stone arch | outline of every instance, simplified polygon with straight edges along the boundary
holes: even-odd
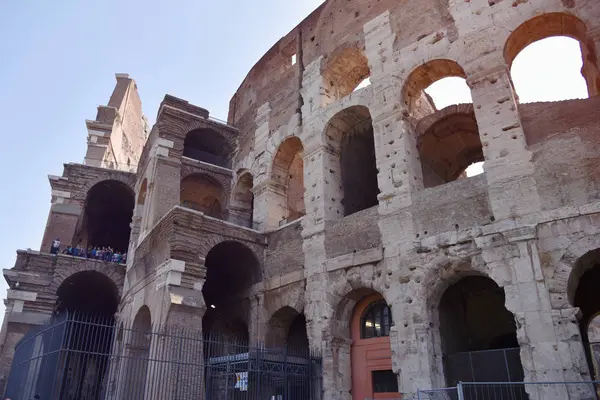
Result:
[[[246,170],[240,170],[237,175],[237,179],[234,187],[232,199],[230,207],[230,215],[234,220],[236,222],[243,226],[251,228],[253,227],[254,194],[253,192],[254,180],[252,174]]]
[[[470,165],[484,161],[483,147],[480,139],[478,125],[472,104],[462,104],[447,107],[428,116],[423,118],[416,127],[417,145],[421,162],[424,187],[428,188],[466,177],[466,170]]]
[[[423,91],[437,81],[446,78],[452,77],[467,78],[465,71],[456,61],[448,59],[434,59],[420,65],[412,70],[408,76],[402,90],[401,99],[410,120],[414,125],[424,117],[437,111],[432,99]]]
[[[217,180],[206,174],[197,173],[188,175],[181,180],[180,189],[180,204],[185,207],[193,209],[202,212],[211,217],[222,219],[226,203],[226,195],[223,187]]]
[[[133,320],[127,344],[127,353],[125,361],[125,369],[126,379],[123,379],[124,385],[121,397],[128,398],[134,398],[139,395],[145,393],[148,389],[147,381],[148,379],[150,352],[153,337],[152,332],[152,319],[150,310],[147,305],[142,305],[138,310]]]
[[[585,271],[581,266],[577,268],[579,260],[586,254],[600,248],[600,236],[586,236],[572,243],[566,250],[556,265],[552,265],[553,269],[552,273],[547,282],[551,298],[552,307],[556,309],[573,307],[574,301],[574,297],[576,288],[579,280]]]
[[[109,171],[110,172],[104,174],[100,174],[92,179],[89,180],[82,186],[80,191],[76,191],[80,194],[77,196],[83,203],[88,196],[91,189],[102,183],[111,181],[118,182],[129,188],[131,192],[135,195],[135,187],[136,179],[135,174],[129,174],[117,171]]]
[[[290,347],[295,352],[308,352],[308,338],[306,328],[306,320],[302,311],[289,306],[284,306],[276,311],[268,320],[266,327],[265,344],[268,347]]]
[[[326,103],[329,104],[345,97],[354,91],[357,86],[366,79],[370,77],[370,70],[367,58],[362,47],[355,45],[348,45],[331,53],[322,68],[323,85],[327,99]]]
[[[135,193],[131,186],[120,180],[111,180],[99,181],[88,190],[84,205],[84,212],[72,245],[81,245],[85,248],[92,247],[111,247],[114,251],[127,252],[128,248],[131,228],[130,224],[132,220],[135,204]]]
[[[324,137],[327,146],[334,157],[334,167],[329,171],[331,175],[327,177],[327,181],[337,189],[336,196],[332,198],[333,205],[337,208],[337,213],[347,216],[374,206],[378,204],[379,186],[378,188],[374,133],[371,115],[368,108],[364,106],[352,106],[337,113],[330,119],[325,128]]]
[[[446,385],[451,386],[460,381],[485,382],[497,381],[504,382],[524,381],[524,371],[521,363],[519,342],[517,338],[517,324],[514,314],[506,308],[506,296],[504,290],[493,279],[483,276],[467,276],[454,283],[444,291],[437,309],[436,317],[437,333],[441,349]],[[505,366],[498,368],[485,368],[494,364],[495,360],[502,360]]]
[[[303,155],[304,149],[301,140],[295,136],[291,136],[284,140],[279,146],[274,156],[271,171],[271,179],[275,185],[274,189],[275,193],[273,199],[276,203],[269,205],[277,215],[279,221],[291,221],[299,218],[306,213],[305,209],[304,194],[305,190],[304,185],[304,164]]]
[[[226,137],[214,129],[205,127],[192,130],[185,135],[183,146],[183,156],[211,164],[226,168],[231,168],[231,157],[233,149],[227,137]]]
[[[95,270],[84,270],[86,271],[75,272],[63,280],[58,286],[56,290],[57,302],[56,309],[59,313],[64,311],[71,312],[99,315],[111,317],[117,310],[120,300],[119,289],[115,283],[110,277],[103,273]]]
[[[90,271],[99,273],[108,277],[117,289],[117,294],[120,297],[124,282],[125,272],[122,266],[117,264],[92,261],[88,261],[86,262],[81,262],[65,265],[58,264],[54,272],[52,282],[48,288],[50,293],[54,295],[56,294],[59,287],[64,284],[65,280],[71,276],[81,272],[86,272]]]
[[[577,40],[580,44],[581,52],[583,60],[583,67],[581,71],[587,84],[589,96],[594,96],[598,94],[600,90],[600,72],[597,63],[597,57],[594,41],[588,35],[588,29],[585,22],[571,14],[560,12],[551,12],[535,16],[521,24],[512,31],[505,43],[503,53],[506,64],[511,67],[518,54],[528,46],[533,43],[540,40],[555,36],[562,36],[571,38]]]
[[[453,315],[447,306],[453,302],[447,301],[448,293],[456,292],[456,288],[474,281],[485,289],[502,291],[502,299],[501,304],[505,317],[502,321],[508,324],[512,323],[511,327],[516,341],[517,327],[513,313],[516,310],[509,310],[507,306],[515,302],[506,298],[504,287],[512,284],[512,280],[506,280],[504,270],[498,271],[487,269],[485,263],[477,257],[455,257],[439,256],[423,268],[425,272],[421,279],[421,288],[424,292],[422,296],[425,300],[427,321],[431,328],[431,337],[432,349],[427,356],[429,357],[434,370],[432,378],[432,383],[437,386],[451,385],[455,370],[449,371],[447,361],[449,355],[457,354],[452,360],[460,359],[461,352],[447,346],[448,339],[444,337],[445,333],[452,330],[448,328],[449,315]],[[510,350],[509,357],[513,358],[518,369],[520,365],[520,349]],[[513,379],[523,379],[523,373],[509,377]],[[497,300],[493,305],[498,306]],[[470,379],[462,378],[466,381]]]
[[[210,249],[205,259],[205,265],[207,272],[206,280],[203,287],[203,292],[207,306],[217,304],[222,299],[232,295],[238,295],[244,290],[261,281],[262,277],[261,265],[259,259],[252,249],[243,243],[236,241],[227,240],[219,243]]]
[[[148,186],[147,178],[144,178],[140,187],[137,200],[137,204],[143,206],[145,203],[146,198],[147,194]]]

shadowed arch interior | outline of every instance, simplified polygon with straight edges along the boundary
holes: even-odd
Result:
[[[335,199],[341,203],[344,217],[377,205],[379,191],[377,179],[377,172],[372,120],[368,108],[363,106],[353,106],[342,111],[335,115],[329,122],[326,129],[326,139],[330,147],[335,153],[339,153],[339,167],[330,171],[332,175],[327,184],[339,186],[340,199]]]
[[[223,207],[225,199],[224,191],[220,183],[208,176],[203,174],[193,174],[182,179],[180,186],[180,202],[182,206],[202,212],[207,215],[214,218],[223,218]]]
[[[231,168],[231,162],[230,158],[233,151],[232,146],[226,138],[215,130],[208,128],[204,128],[191,131],[186,136],[184,141],[183,156],[211,164],[227,168]]]
[[[252,228],[253,226],[254,195],[252,191],[253,187],[253,177],[251,173],[247,172],[243,172],[238,179],[234,192],[232,210],[240,214],[239,217],[239,222],[244,226]]]
[[[87,247],[111,247],[116,251],[127,252],[130,234],[130,224],[132,220],[135,201],[135,196],[132,190],[124,183],[112,180],[108,180],[99,183],[92,187],[88,193],[85,204],[84,230],[87,234]]]
[[[466,176],[465,171],[471,164],[484,161],[483,150],[479,134],[478,127],[474,112],[471,110],[467,112],[459,110],[458,106],[449,106],[424,120],[440,115],[439,119],[428,126],[426,132],[421,132],[417,126],[418,137],[417,144],[422,167],[424,188],[427,188],[443,184]]]
[[[348,95],[364,80],[370,76],[370,71],[367,59],[362,49],[354,47],[344,49],[331,57],[327,63],[322,73],[325,91],[329,103],[342,98]]]
[[[59,287],[57,291],[57,312],[65,311],[108,316],[112,316],[116,311],[120,300],[118,289],[112,280],[102,273],[95,271],[82,271],[74,274],[65,279]]]
[[[254,284],[260,281],[261,277],[260,265],[258,259],[251,249],[241,243],[233,241],[226,241],[219,244],[212,248],[207,255],[205,263],[207,271],[207,276],[202,290],[207,306],[215,305],[216,309],[220,309],[228,303],[233,301],[243,295],[245,290],[249,288]]]
[[[455,283],[444,292],[439,305],[439,322],[441,341],[445,363],[444,367],[447,384],[451,386],[459,381],[514,381],[522,381],[524,376],[521,364],[514,315],[505,308],[505,291],[491,279],[483,276],[468,276]],[[478,365],[497,363],[499,359],[503,362],[499,368],[477,368]],[[503,350],[511,348],[511,352],[490,352],[490,350]],[[510,367],[508,372],[504,366],[505,356]]]
[[[580,331],[590,371],[597,379],[600,375],[597,369],[600,361],[600,344],[593,344],[593,338],[589,337],[591,323],[600,312],[600,296],[598,296],[598,289],[600,286],[600,249],[596,249],[585,254],[577,260],[568,280],[568,295],[572,305],[580,308],[579,323]]]
[[[304,314],[298,312],[291,307],[286,306],[274,313],[267,324],[267,330],[264,344],[268,347],[282,347],[287,346],[294,351],[303,353],[308,351],[308,338],[306,328],[306,320]]]
[[[291,221],[297,219],[305,214],[304,191],[304,171],[303,148],[302,143],[298,137],[290,137],[283,142],[279,147],[274,158],[272,170],[272,179],[277,185],[283,195],[277,196],[277,204],[274,205],[282,215],[283,220]]]

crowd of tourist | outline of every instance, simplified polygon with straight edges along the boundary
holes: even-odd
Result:
[[[101,260],[108,262],[121,263],[126,263],[127,259],[127,253],[123,253],[116,251],[111,247],[92,247],[86,248],[80,245],[75,246],[69,245],[65,246],[61,252],[61,244],[59,239],[55,239],[52,243],[50,252],[55,255],[59,253],[76,257],[88,258],[92,259]]]

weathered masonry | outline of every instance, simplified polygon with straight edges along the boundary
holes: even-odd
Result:
[[[1,379],[6,383],[16,343],[30,330],[63,309],[115,315],[119,327],[190,327],[234,341],[261,342],[268,346],[321,350],[324,400],[372,399],[383,393],[413,394],[418,388],[445,387],[460,381],[582,381],[600,378],[598,368],[600,260],[600,32],[600,2],[589,0],[472,0],[368,1],[328,0],[270,49],[255,65],[232,98],[227,123],[212,118],[206,110],[167,94],[159,108],[154,127],[146,134],[135,83],[125,75],[117,75],[117,86],[108,106],[99,108],[97,121],[88,121],[88,151],[85,164],[66,164],[62,177],[51,176],[52,206],[40,251],[19,251],[15,267],[3,271],[10,286],[1,339]],[[520,104],[509,71],[517,55],[531,43],[552,36],[565,36],[579,41],[589,99]],[[424,89],[446,76],[466,79],[474,102],[438,109]],[[64,244],[111,247],[127,254],[127,264],[47,253],[56,237]],[[485,162],[483,174],[466,178],[465,169],[476,162]],[[492,368],[496,356],[505,361],[505,368]]]

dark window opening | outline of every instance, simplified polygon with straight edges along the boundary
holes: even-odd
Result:
[[[372,381],[373,393],[395,393],[399,392],[398,387],[398,382],[396,374],[391,370],[382,370],[378,371],[372,371]]]
[[[123,183],[116,181],[105,181],[94,186],[88,193],[85,209],[84,233],[87,229],[87,243],[72,243],[73,246],[78,245],[89,248],[109,248],[116,252],[127,253],[130,235],[130,225],[133,214],[135,199],[133,191]]]
[[[227,168],[231,168],[231,160],[232,148],[226,138],[212,129],[199,129],[189,132],[184,141],[183,156],[211,164]]]
[[[368,306],[361,317],[361,339],[365,339],[389,336],[390,327],[393,325],[391,311],[385,300],[380,300],[375,302],[374,302]]]

